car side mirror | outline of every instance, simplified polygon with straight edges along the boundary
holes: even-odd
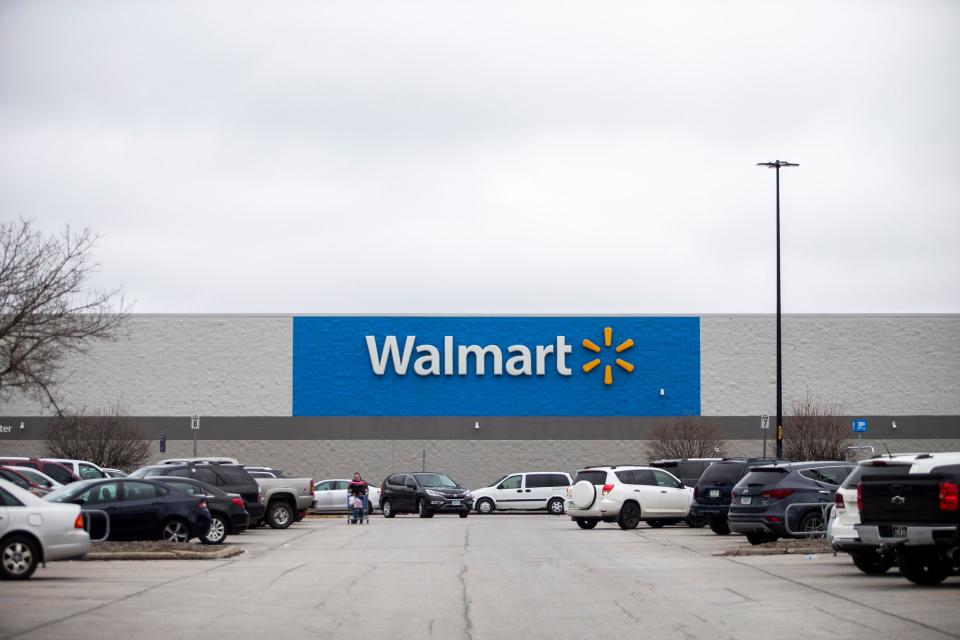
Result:
[[[71,501],[72,503],[77,505],[82,506],[85,504],[85,500],[81,499],[76,499]]]
[[[405,484],[406,488],[415,490],[417,489],[416,485],[410,484]]]

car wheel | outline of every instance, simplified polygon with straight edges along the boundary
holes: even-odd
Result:
[[[715,534],[724,536],[730,534],[729,524],[726,518],[710,518],[709,525],[711,529]]]
[[[921,548],[913,550],[902,548],[897,551],[897,561],[901,574],[910,581],[919,585],[935,585],[940,583],[952,573],[953,566],[952,560],[944,559],[936,549]]]
[[[227,537],[228,533],[228,525],[224,517],[218,514],[211,514],[211,520],[210,527],[206,535],[200,538],[201,543],[211,545],[217,545],[222,544]]]
[[[552,498],[547,504],[547,510],[550,514],[555,515],[562,515],[565,511],[565,501],[560,498]]]
[[[39,552],[35,543],[25,536],[13,535],[4,540],[0,548],[0,576],[4,579],[20,580],[27,579],[34,573],[39,563]]]
[[[495,506],[492,500],[484,498],[478,501],[476,505],[476,509],[478,513],[483,514],[490,514],[495,510]]]
[[[462,518],[467,518],[469,514],[469,512],[465,511],[459,513],[459,517]]]
[[[800,521],[799,526],[800,531],[808,534],[817,533],[825,533],[826,529],[822,513],[818,511],[814,512],[810,512],[803,516]],[[804,536],[807,537],[817,537],[815,536]]]
[[[598,524],[598,520],[592,519],[577,518],[575,521],[580,528],[587,530],[595,528]]]
[[[748,541],[751,545],[758,545],[777,540],[777,536],[763,532],[749,532],[745,534]]]
[[[708,517],[701,515],[694,515],[690,514],[685,520],[688,527],[693,528],[701,528],[705,527],[708,523]]]
[[[660,528],[664,526],[665,522],[661,520],[648,520],[646,524],[652,528]]]
[[[372,502],[368,499],[367,502],[366,506],[366,510],[365,510],[367,515],[372,515],[374,512],[374,507]]]
[[[293,523],[294,515],[293,509],[289,503],[281,500],[277,500],[268,506],[268,524],[275,529],[286,529]]]
[[[639,525],[641,518],[641,509],[636,503],[628,502],[622,505],[619,513],[617,522],[621,529],[625,530],[634,529]]]
[[[851,555],[853,562],[858,569],[864,573],[870,575],[882,575],[888,572],[895,562],[895,558],[891,554],[869,553],[855,553]]]
[[[161,528],[161,533],[160,537],[163,541],[179,543],[187,543],[191,537],[188,524],[183,520],[174,518],[164,522]]]
[[[430,518],[433,514],[429,510],[426,504],[426,501],[420,498],[417,502],[417,511],[420,518]]]
[[[392,502],[388,499],[383,501],[382,506],[382,513],[385,518],[392,518],[396,515],[392,507]]]

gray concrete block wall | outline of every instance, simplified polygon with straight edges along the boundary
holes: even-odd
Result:
[[[845,315],[841,316],[784,316],[782,326],[784,412],[788,413],[793,399],[803,399],[809,389],[811,395],[842,404],[844,414],[858,415],[960,415],[960,316]],[[775,414],[775,316],[731,316],[704,316],[701,321],[701,414],[709,416]]]
[[[292,318],[287,316],[225,315],[133,315],[119,339],[94,343],[87,354],[71,354],[64,363],[63,372],[66,382],[61,387],[66,406],[95,408],[120,401],[130,415],[151,415],[290,416],[292,407]],[[20,396],[0,405],[0,415],[44,415],[42,408],[34,399]]]

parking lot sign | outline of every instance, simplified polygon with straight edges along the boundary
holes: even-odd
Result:
[[[868,423],[866,419],[854,419],[852,422],[852,431],[856,433],[860,433],[867,432],[868,428]]]
[[[769,428],[769,416],[767,415],[762,415],[760,418],[761,425],[761,429],[764,430],[768,430]]]

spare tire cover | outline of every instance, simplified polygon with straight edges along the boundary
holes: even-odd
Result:
[[[573,504],[580,509],[586,509],[590,507],[594,504],[596,497],[596,486],[587,480],[581,480],[573,486],[571,494]]]

